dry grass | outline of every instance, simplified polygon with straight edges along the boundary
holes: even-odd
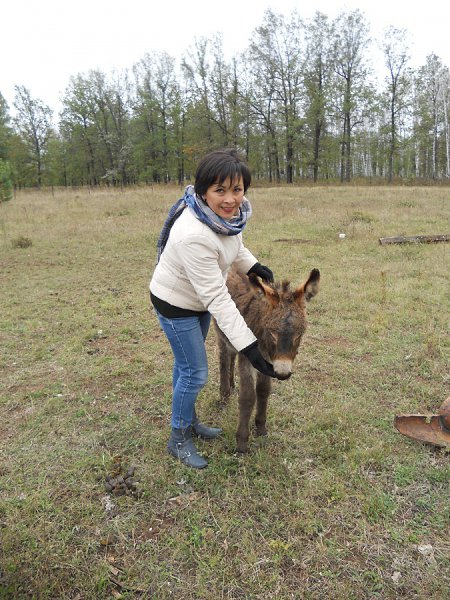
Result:
[[[133,598],[236,599],[444,599],[449,597],[449,453],[402,438],[391,425],[395,414],[406,412],[434,412],[448,394],[448,295],[449,247],[445,244],[379,247],[379,236],[448,233],[449,192],[440,188],[339,187],[255,189],[250,195],[255,213],[244,237],[249,248],[281,278],[300,283],[314,266],[322,270],[322,292],[309,306],[309,328],[292,379],[275,384],[269,410],[269,438],[263,446],[254,438],[249,456],[238,458],[234,453],[235,403],[218,413],[218,379],[214,334],[208,338],[211,378],[199,401],[202,416],[226,429],[221,442],[200,444],[211,465],[200,473],[185,470],[165,453],[169,425],[171,353],[149,308],[147,285],[154,261],[156,239],[168,207],[180,194],[179,188],[161,188],[118,191],[68,191],[24,193],[0,208],[1,285],[0,484],[0,598],[73,599]],[[134,463],[144,492],[141,497],[108,497],[103,482],[119,460],[125,467]]]

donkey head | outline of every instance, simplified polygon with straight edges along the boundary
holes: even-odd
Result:
[[[282,378],[288,378],[292,373],[293,362],[297,354],[301,339],[306,329],[306,303],[318,293],[319,289],[320,273],[318,269],[313,269],[305,282],[295,289],[291,289],[288,281],[271,285],[263,282],[253,274],[249,276],[252,285],[263,295],[265,300],[261,314],[262,333],[258,338],[261,348],[268,356],[274,367],[275,372]]]

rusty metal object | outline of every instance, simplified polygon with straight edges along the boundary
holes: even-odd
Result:
[[[438,415],[419,415],[415,414],[407,415],[397,415],[393,423],[400,433],[412,439],[428,443],[442,447],[450,447],[450,397],[444,401],[438,411]]]

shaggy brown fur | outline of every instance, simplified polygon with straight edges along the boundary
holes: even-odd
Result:
[[[292,290],[288,281],[271,285],[264,283],[254,275],[247,276],[233,271],[228,276],[227,285],[233,299],[249,327],[257,338],[259,347],[266,360],[273,363],[275,372],[285,379],[291,375],[293,362],[297,354],[299,345],[306,328],[306,303],[318,293],[320,276],[320,272],[315,268],[303,284]],[[239,398],[239,423],[236,435],[238,452],[246,453],[248,446],[250,418],[256,402],[256,411],[255,422],[257,435],[266,435],[266,417],[268,400],[272,383],[271,378],[256,371],[243,355],[239,354],[238,364],[240,381]],[[219,344],[220,370],[220,394],[222,403],[227,402],[234,384],[234,371],[236,352],[222,332],[216,327]]]

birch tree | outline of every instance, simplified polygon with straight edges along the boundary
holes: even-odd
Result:
[[[450,179],[450,131],[449,127],[450,115],[450,73],[449,68],[445,67],[442,74],[441,96],[443,116],[444,126],[445,154],[445,176]]]
[[[443,107],[443,88],[446,70],[440,58],[436,54],[431,54],[426,59],[426,63],[419,70],[415,80],[416,94],[416,131],[421,149],[420,155],[422,163],[421,174],[436,179],[439,175],[439,135],[442,131],[444,122]]]

